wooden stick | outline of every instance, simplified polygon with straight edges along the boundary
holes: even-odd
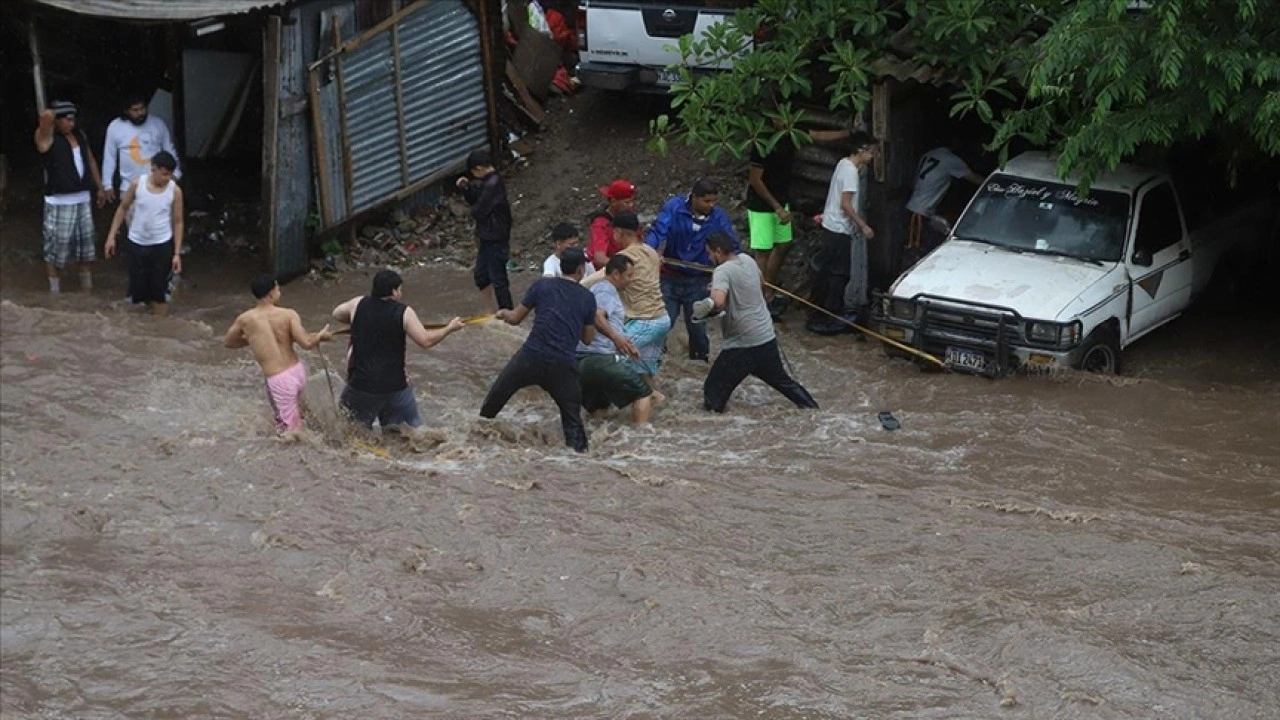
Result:
[[[32,59],[32,68],[37,110],[37,114],[45,110],[47,106],[43,71],[41,57],[39,51],[36,21],[33,16],[28,29],[28,37]],[[105,177],[103,182],[108,182]]]

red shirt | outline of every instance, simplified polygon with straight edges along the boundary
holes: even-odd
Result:
[[[613,229],[611,216],[606,213],[602,213],[592,221],[590,228],[590,240],[588,246],[588,259],[594,263],[597,253],[604,253],[607,258],[612,258],[620,250],[613,240]]]

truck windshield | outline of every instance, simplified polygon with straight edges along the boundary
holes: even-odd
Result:
[[[1114,262],[1122,258],[1130,196],[1120,192],[1093,190],[1084,197],[1072,186],[998,174],[988,180],[959,222],[954,232],[956,238],[987,243],[1016,250],[1068,256],[1088,261]]]

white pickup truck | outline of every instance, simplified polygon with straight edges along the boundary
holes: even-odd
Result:
[[[578,22],[580,54],[576,74],[584,85],[602,89],[665,93],[680,77],[671,66],[681,63],[681,55],[673,49],[684,35],[699,36],[737,10],[752,4],[755,0],[582,0],[579,5]],[[703,73],[730,67],[732,60],[694,67],[694,72]]]
[[[1094,180],[1087,195],[1078,193],[1076,180],[1057,178],[1052,157],[1040,151],[1020,154],[990,176],[965,209],[943,243],[898,278],[887,293],[877,296],[873,309],[874,321],[884,335],[938,356],[952,369],[997,376],[1013,370],[1071,368],[1119,374],[1125,347],[1181,314],[1208,284],[1219,259],[1230,246],[1266,233],[1275,203],[1255,202],[1188,230],[1184,204],[1167,174],[1127,164]]]

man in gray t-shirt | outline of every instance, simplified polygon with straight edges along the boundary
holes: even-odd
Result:
[[[763,279],[757,263],[734,252],[733,239],[722,233],[714,233],[705,240],[708,252],[716,267],[713,273],[710,297],[694,303],[695,318],[704,319],[714,312],[723,312],[723,344],[704,384],[704,408],[714,412],[723,412],[732,393],[746,377],[753,375],[784,395],[799,407],[817,409],[817,404],[807,390],[789,375],[783,365],[771,319],[763,293]]]
[[[924,154],[919,161],[912,193],[905,207],[911,213],[906,248],[910,259],[930,250],[941,240],[931,232],[930,222],[950,188],[953,179],[963,178],[976,185],[981,185],[984,179],[972,171],[963,160],[946,147],[938,147]],[[926,234],[932,236],[921,247]]]

